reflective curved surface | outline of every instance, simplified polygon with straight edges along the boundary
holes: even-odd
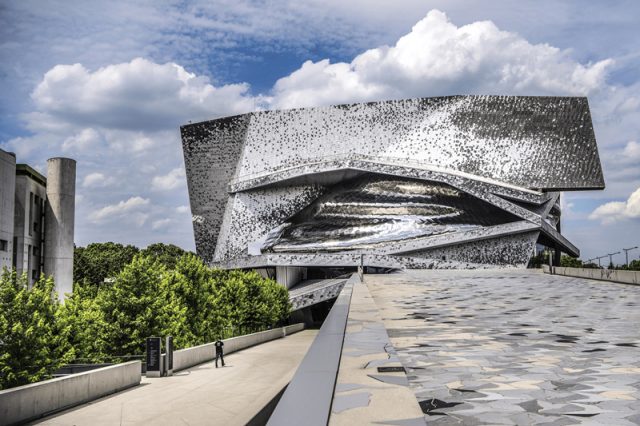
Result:
[[[519,220],[514,215],[443,183],[403,179],[373,173],[329,187],[327,192],[284,224],[272,230],[265,240],[262,251],[290,252],[340,251],[375,247],[377,244],[468,230],[480,227],[502,224]]]

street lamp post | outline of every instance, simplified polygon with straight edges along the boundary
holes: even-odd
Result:
[[[595,259],[599,260],[598,261],[598,266],[601,267],[601,259],[607,257],[607,255],[603,255],[605,256],[596,257]]]
[[[608,257],[609,255],[610,263],[609,265],[611,266],[613,265],[612,260],[612,256],[618,254],[620,254],[620,252],[617,252],[613,253],[607,254]]]
[[[623,248],[623,249],[625,252],[625,256],[627,268],[629,267],[628,252],[630,251],[638,248],[638,246],[634,246],[636,247],[627,248]]]

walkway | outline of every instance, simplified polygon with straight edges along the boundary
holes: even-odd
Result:
[[[411,426],[425,425],[424,416],[411,389],[405,373],[388,336],[379,313],[366,285],[358,282],[354,284],[337,379],[329,422],[330,426],[349,426],[361,424],[377,424]]]
[[[124,426],[139,425],[244,425],[268,403],[290,380],[317,333],[314,329],[304,331],[231,354],[226,359],[227,367],[218,369],[210,362],[178,372],[173,377],[157,378],[143,378],[141,385],[41,420],[33,424],[52,425],[120,425]]]
[[[407,372],[410,385],[427,417],[428,424],[439,425],[483,424],[518,425],[532,424],[561,425],[577,424],[630,426],[640,423],[640,287],[636,286],[550,275],[532,271],[496,270],[476,271],[408,271],[404,274],[366,275],[365,281],[380,312],[392,344]]]

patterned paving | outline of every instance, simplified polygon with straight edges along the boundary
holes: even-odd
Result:
[[[560,425],[580,424],[624,426],[640,424],[640,287],[544,274],[532,271],[495,270],[487,271],[410,271],[402,274],[388,275],[368,275],[365,280],[380,311],[388,333],[408,374],[409,382],[430,425],[527,425],[531,424]]]

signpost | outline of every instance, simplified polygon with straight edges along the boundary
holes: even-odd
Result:
[[[161,377],[161,337],[148,337],[146,341],[146,377]]]
[[[166,344],[165,346],[166,354],[165,358],[166,366],[165,365],[166,376],[172,376],[173,372],[173,336],[166,336]]]

